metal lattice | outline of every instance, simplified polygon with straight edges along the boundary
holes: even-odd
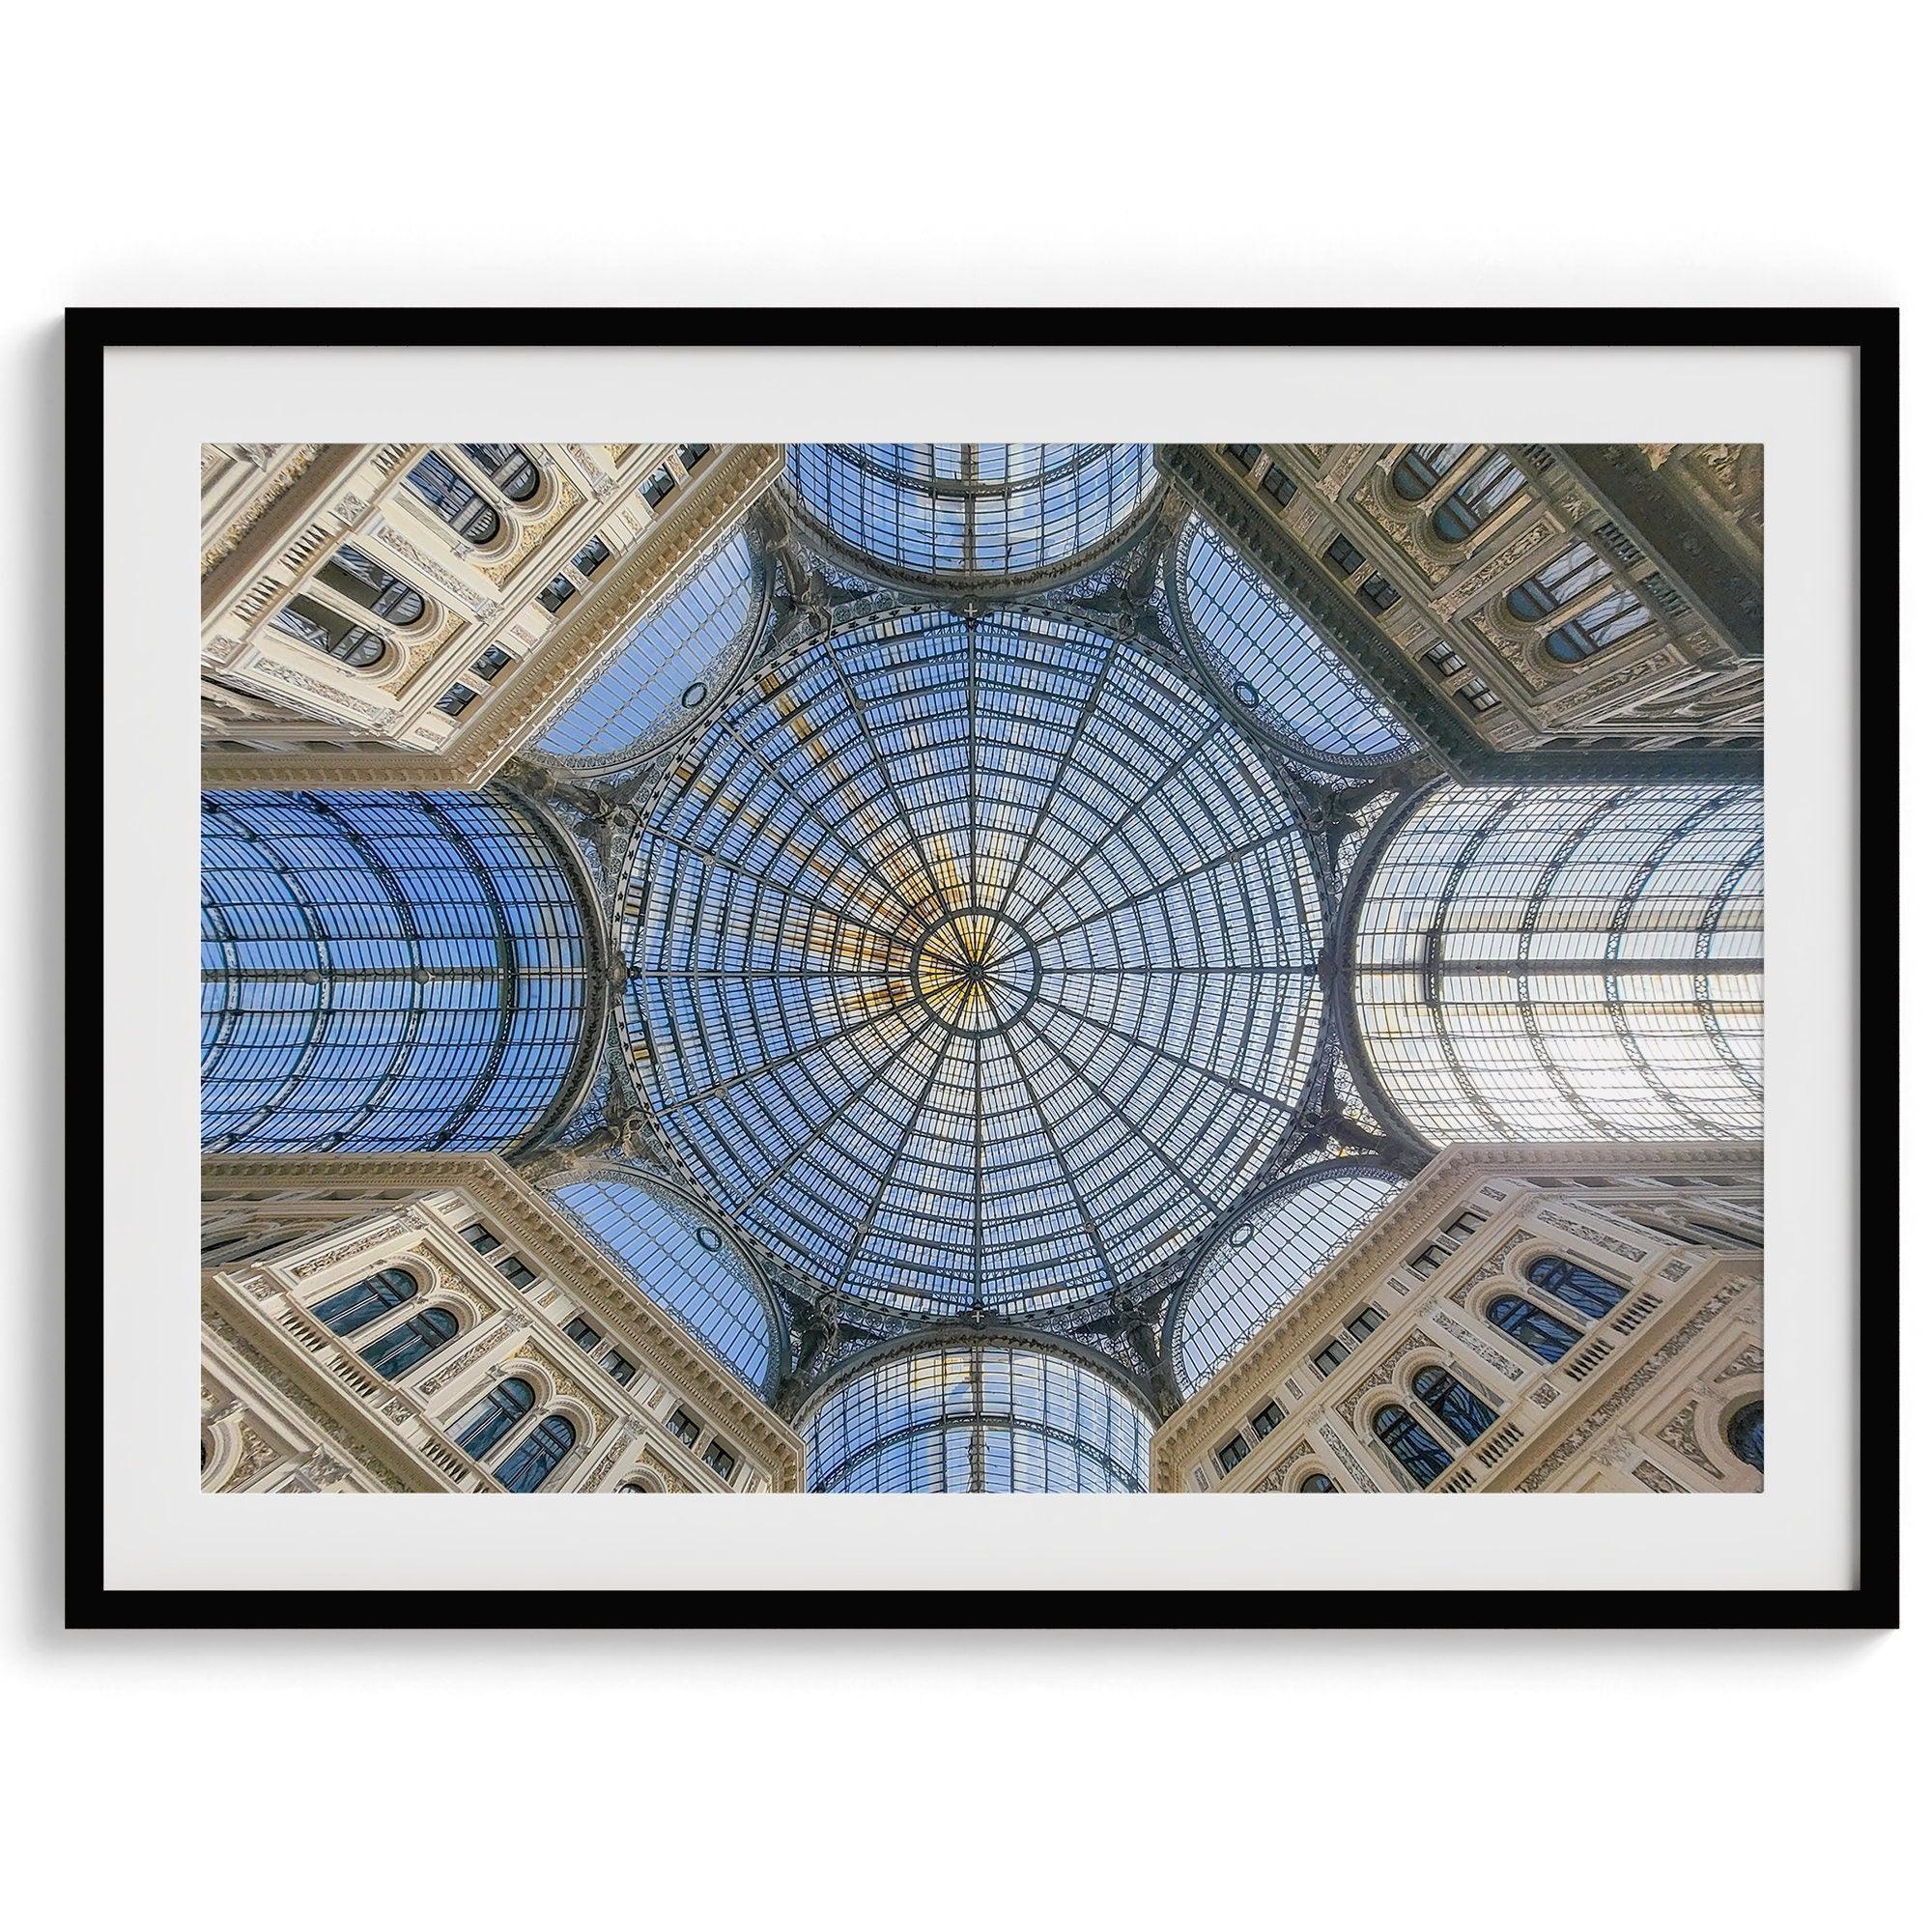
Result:
[[[1159,484],[1151,444],[1009,443],[934,443],[930,444],[810,444],[790,446],[786,464],[793,493],[809,517],[849,551],[891,569],[948,579],[983,579],[1031,574],[1079,561],[1102,547],[1127,524]]]
[[[1218,1236],[1177,1296],[1171,1348],[1177,1378],[1185,1395],[1198,1390],[1312,1280],[1327,1263],[1356,1236],[1406,1183],[1394,1171],[1363,1162],[1325,1162],[1301,1172]]]
[[[1314,870],[1289,806],[1258,758],[1206,697],[1134,645],[1030,609],[970,616],[927,608],[863,623],[762,671],[683,756],[654,798],[618,910],[617,943],[632,971],[621,1015],[641,1090],[687,1171],[736,1224],[810,1280],[901,1314],[1040,1311],[1111,1291],[1182,1249],[1259,1174],[1289,1122],[1317,1054],[1321,1004],[1314,973],[1323,931]]]
[[[1345,765],[1365,767],[1407,754],[1415,744],[1392,712],[1344,662],[1308,620],[1270,586],[1227,539],[1197,515],[1183,527],[1175,554],[1176,606],[1183,630],[1200,649],[1235,700],[1290,748]]]
[[[809,1490],[821,1492],[1137,1492],[1148,1487],[1152,1417],[1112,1381],[1085,1364],[1037,1349],[991,1340],[895,1352],[869,1361],[827,1391],[803,1423]]]
[[[757,572],[744,532],[734,529],[705,552],[665,599],[629,630],[594,677],[546,727],[536,749],[580,769],[615,768],[637,760],[696,720],[696,716],[739,662],[761,611]]]
[[[596,1008],[587,973],[587,923],[570,874],[530,811],[493,793],[209,792],[203,802],[203,1147],[209,1152],[502,1149],[536,1126],[562,1100]]]
[[[1426,797],[1377,856],[1355,923],[1355,1013],[1367,1061],[1384,1092],[1415,1132],[1437,1145],[1473,1140],[1756,1139],[1762,1132],[1762,792],[1755,786],[1444,788]]]

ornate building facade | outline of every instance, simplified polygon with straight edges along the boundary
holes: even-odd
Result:
[[[1761,465],[1729,445],[214,445],[204,451],[204,1486],[214,1491],[1271,1490],[1747,1489],[1761,1480]]]

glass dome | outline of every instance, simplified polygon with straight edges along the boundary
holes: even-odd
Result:
[[[1196,516],[1183,530],[1177,551],[1179,581],[1176,602],[1184,624],[1234,700],[1294,750],[1328,764],[1368,765],[1400,757],[1414,750],[1414,741],[1395,717],[1303,616],[1269,585],[1219,532]]]
[[[768,1392],[776,1378],[775,1315],[768,1295],[726,1236],[700,1212],[642,1179],[610,1175],[557,1186],[553,1197],[618,1264],[622,1272],[752,1388]]]
[[[209,1152],[478,1151],[507,1148],[539,1126],[565,1098],[597,1004],[587,972],[586,918],[568,869],[534,813],[513,799],[494,793],[227,791],[204,794],[202,825],[203,1148]]]
[[[817,1282],[901,1312],[1040,1310],[1107,1292],[1181,1249],[1261,1168],[1288,1123],[1317,1052],[1322,923],[1316,877],[1290,808],[1257,756],[1199,692],[1134,646],[1030,610],[1004,609],[975,617],[919,609],[851,627],[760,673],[680,759],[652,800],[619,905],[617,944],[632,972],[620,1015],[648,1104],[695,1181],[744,1232]]]
[[[991,1341],[905,1350],[872,1360],[829,1389],[803,1421],[808,1489],[813,1492],[913,1493],[956,1492],[1139,1492],[1147,1488],[1153,1419],[1114,1381],[1085,1364],[1033,1347]]]
[[[852,553],[895,572],[964,581],[1029,575],[1085,561],[1120,532],[1158,486],[1152,444],[1018,443],[837,444],[790,445],[786,467],[794,496],[811,520]]]
[[[1757,786],[1441,788],[1424,797],[1375,860],[1354,927],[1355,1012],[1365,1058],[1383,1091],[1416,1133],[1429,1141],[1755,1139],[1762,1134],[1763,795]]]
[[[1303,1171],[1220,1236],[1176,1298],[1171,1353],[1182,1393],[1191,1395],[1292,1300],[1323,1266],[1360,1233],[1405,1183],[1394,1171],[1351,1162],[1328,1163]]]
[[[738,530],[712,547],[666,599],[630,630],[600,670],[545,729],[536,749],[583,768],[622,768],[676,733],[735,670],[758,613],[757,577],[748,541]]]

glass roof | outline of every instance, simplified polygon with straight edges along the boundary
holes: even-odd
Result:
[[[1197,1391],[1356,1236],[1405,1183],[1394,1172],[1362,1163],[1327,1164],[1303,1172],[1217,1237],[1181,1292],[1175,1325],[1174,1368],[1184,1395]]]
[[[687,1171],[738,1226],[813,1280],[901,1312],[1040,1310],[1108,1291],[1181,1249],[1257,1175],[1286,1127],[1317,1052],[1321,911],[1311,862],[1289,808],[1260,759],[1200,692],[1134,646],[1033,610],[1007,608],[974,617],[919,608],[851,627],[761,672],[682,756],[652,801],[616,915],[616,941],[632,971],[621,1016],[641,1089]]]
[[[1376,762],[1404,756],[1414,749],[1414,739],[1300,612],[1277,593],[1218,532],[1197,516],[1184,528],[1177,553],[1179,565],[1179,604],[1182,615],[1213,663],[1233,697],[1293,748],[1326,761]]]
[[[807,1488],[816,1492],[1135,1492],[1148,1487],[1152,1418],[1110,1379],[1080,1362],[1024,1346],[990,1341],[910,1350],[876,1358],[829,1390],[801,1424],[807,1451]]]
[[[752,1388],[769,1392],[775,1377],[774,1314],[769,1298],[726,1236],[704,1215],[645,1180],[610,1175],[557,1186],[553,1197],[619,1264],[622,1271]]]
[[[1426,796],[1376,860],[1355,925],[1355,1012],[1368,1060],[1383,1090],[1418,1134],[1431,1141],[1755,1139],[1762,1133],[1762,792],[1757,786],[1441,788]]]
[[[203,1148],[209,1152],[503,1149],[535,1126],[558,1101],[577,1060],[589,1008],[583,913],[570,875],[531,811],[489,792],[207,792],[202,816]]]
[[[1019,443],[847,444],[790,445],[786,465],[793,492],[807,513],[840,543],[877,564],[920,575],[966,579],[1033,573],[1087,558],[1123,527],[1159,483],[1151,444]]]
[[[631,629],[601,670],[548,725],[536,748],[557,757],[621,766],[673,734],[732,672],[758,609],[756,574],[748,542],[741,529],[728,534],[704,554],[680,584]]]

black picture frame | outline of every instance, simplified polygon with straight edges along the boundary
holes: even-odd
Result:
[[[1281,1590],[694,1591],[109,1589],[103,1577],[106,1487],[98,1364],[71,1345],[65,1365],[65,1619],[70,1629],[450,1628],[826,1629],[839,1628],[1410,1629],[1424,1628],[1890,1629],[1899,1623],[1899,1427],[1890,1390],[1898,1358],[1899,914],[1899,312],[1894,308],[762,309],[269,308],[71,308],[66,333],[68,661],[73,716],[90,720],[103,698],[105,639],[99,547],[83,539],[99,525],[104,358],[111,349],[224,348],[806,347],[1422,349],[1841,348],[1856,352],[1857,536],[1858,1096],[1859,1323],[1855,1585],[1844,1590]],[[65,1287],[69,1338],[99,1333],[103,1291],[82,1259]],[[69,761],[67,818],[81,829],[101,820],[100,793],[83,759]],[[73,1107],[67,1134],[70,1173],[86,1174],[99,1162],[99,1117]],[[84,898],[69,922],[76,957],[96,956],[103,916]],[[99,1251],[71,1191],[67,1224],[73,1256]],[[70,1079],[85,1088],[94,1047],[73,1051]]]

